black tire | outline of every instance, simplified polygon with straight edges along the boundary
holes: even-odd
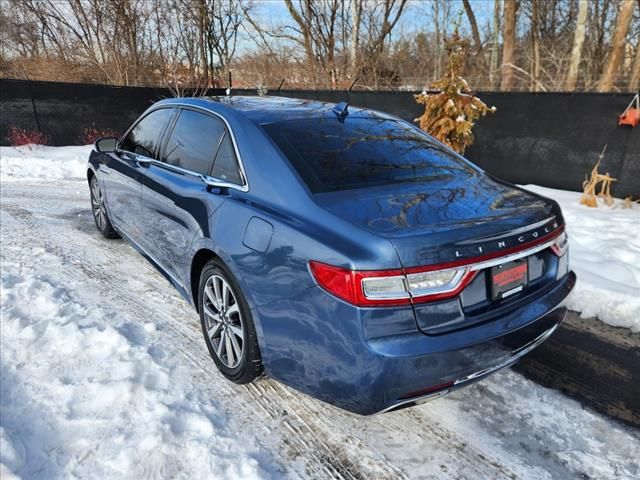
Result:
[[[217,367],[226,378],[238,384],[250,383],[263,372],[261,356],[258,344],[256,332],[249,307],[237,281],[222,262],[217,259],[213,259],[206,264],[202,270],[200,277],[198,297],[198,309],[200,314],[201,326],[207,347],[212,358]],[[214,283],[218,285],[218,291],[224,292],[224,281],[228,286],[233,297],[233,301],[216,302],[217,294]],[[236,347],[241,347],[241,352],[238,356]]]
[[[96,177],[92,176],[90,183],[90,190],[92,213],[97,228],[103,236],[110,239],[119,238],[119,234],[115,230],[108,216],[101,189]]]

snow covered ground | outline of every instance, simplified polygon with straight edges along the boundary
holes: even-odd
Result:
[[[562,209],[569,237],[570,247],[570,264],[578,277],[577,286],[568,304],[569,308],[581,312],[584,317],[596,317],[608,324],[630,328],[634,332],[640,332],[640,205],[636,204],[633,209],[623,209],[619,199],[613,208],[603,206],[592,208],[579,204],[581,193],[558,190],[532,185],[524,185],[525,188],[558,201]]]
[[[78,146],[56,147],[28,145],[17,147],[0,147],[0,181],[26,181],[38,179],[48,180],[63,179],[86,178],[86,164],[92,146]]]
[[[154,268],[122,240],[108,241],[97,233],[91,216],[86,181],[72,178],[49,181],[23,173],[32,166],[31,153],[2,148],[0,202],[1,284],[0,319],[0,476],[4,478],[371,478],[542,479],[567,478],[628,479],[640,477],[640,433],[590,411],[555,391],[546,389],[509,370],[438,401],[407,410],[371,417],[357,417],[312,399],[266,378],[245,387],[231,384],[218,374],[206,351],[195,312]],[[60,148],[51,164],[82,155]],[[575,232],[570,227],[573,264],[576,268]],[[37,151],[38,162],[46,165],[47,154]],[[71,177],[83,177],[83,171],[70,167]],[[6,165],[23,165],[10,173],[4,171]]]

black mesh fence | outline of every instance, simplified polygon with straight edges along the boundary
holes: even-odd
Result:
[[[567,93],[496,93],[487,92],[478,94],[488,105],[497,107],[496,113],[480,120],[474,129],[475,143],[466,153],[467,157],[495,176],[516,183],[532,183],[561,189],[580,190],[584,176],[588,174],[605,144],[608,148],[600,169],[618,179],[613,188],[614,195],[621,197],[629,195],[640,196],[640,128],[618,127],[617,119],[632,98],[627,94]],[[51,145],[78,144],[83,130],[88,127],[122,132],[153,102],[172,95],[167,89],[39,82],[16,80],[0,80],[0,142],[6,146],[8,129],[11,125],[41,131],[49,136]],[[411,121],[421,114],[421,106],[416,104],[410,92],[318,91],[285,90],[268,94],[323,100],[331,102],[346,101],[351,104],[387,112]],[[255,95],[256,91],[235,90],[234,94]],[[210,95],[224,95],[224,90],[211,90]]]

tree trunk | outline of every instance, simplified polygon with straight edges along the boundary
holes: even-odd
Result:
[[[472,34],[478,59],[479,59],[479,64],[482,69],[485,70],[487,69],[487,65],[481,40],[475,16],[471,6],[468,0],[463,0],[464,8],[472,30]]]
[[[615,77],[618,71],[624,55],[625,41],[632,18],[635,4],[634,0],[621,0],[619,10],[616,21],[616,25],[611,47],[606,64],[599,82],[598,89],[599,92],[608,92],[613,88]]]
[[[530,90],[534,91],[539,91],[540,63],[539,26],[539,7],[538,0],[532,0],[531,28],[532,50],[532,58],[531,73],[532,77]]]
[[[295,8],[291,0],[285,0],[285,4],[292,17],[299,27],[303,37],[303,46],[304,46],[306,62],[309,69],[312,69],[315,79],[316,85],[318,82],[316,64],[314,57],[312,35],[309,23],[311,16],[311,5],[310,0],[306,0],[303,7],[305,9],[304,18]]]
[[[350,65],[351,73],[354,78],[357,76],[358,62],[359,35],[360,29],[362,6],[361,0],[351,0],[351,17],[353,22],[353,26],[351,36],[352,36],[350,46]]]
[[[629,84],[629,90],[632,92],[637,92],[640,88],[640,40],[637,47],[636,52],[632,74]]]
[[[578,14],[576,22],[576,27],[569,68],[565,86],[566,91],[575,91],[576,89],[578,73],[582,55],[582,51],[584,43],[586,30],[586,24],[589,7],[588,0],[579,0],[578,9]]]
[[[490,63],[489,78],[492,89],[497,87],[496,81],[498,77],[497,75],[499,55],[498,53],[500,30],[500,15],[501,11],[500,4],[501,6],[500,0],[494,0],[493,32],[493,46],[491,52]]]
[[[514,62],[514,57],[516,38],[516,24],[517,4],[517,0],[504,0],[504,17],[503,40],[502,73],[501,90],[511,90],[515,84],[515,71],[511,66]]]
[[[208,84],[209,78],[209,67],[207,55],[206,28],[207,24],[205,0],[200,0],[198,7],[198,22],[199,20],[198,31],[199,36],[198,38],[200,58],[201,74],[201,79],[206,84]]]

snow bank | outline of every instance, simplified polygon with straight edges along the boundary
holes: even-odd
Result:
[[[127,312],[121,313],[121,324],[111,325],[98,303],[80,301],[67,289],[72,286],[79,288],[72,276],[61,281],[57,259],[40,247],[28,252],[51,272],[43,275],[43,269],[9,259],[20,256],[21,246],[3,246],[2,307],[2,330],[0,359],[2,423],[0,427],[0,472],[4,479],[16,474],[23,478],[215,478],[226,479],[270,477],[257,460],[263,457],[253,438],[248,438],[226,418],[225,411],[209,391],[195,386],[188,363],[149,339],[156,331],[156,324],[128,317]]]
[[[29,145],[17,147],[0,147],[0,181],[25,180],[48,180],[82,178],[86,178],[86,166],[92,147],[91,145],[83,146],[51,147],[38,145]]]
[[[640,207],[636,206],[632,209],[621,209],[621,201],[617,200],[613,208],[603,206],[591,208],[579,204],[581,193],[558,190],[532,185],[525,185],[524,188],[553,199],[560,204],[566,223],[570,244],[570,264],[578,277],[577,287],[568,304],[569,308],[581,312],[583,317],[596,317],[610,325],[626,327],[635,332],[640,332]]]

